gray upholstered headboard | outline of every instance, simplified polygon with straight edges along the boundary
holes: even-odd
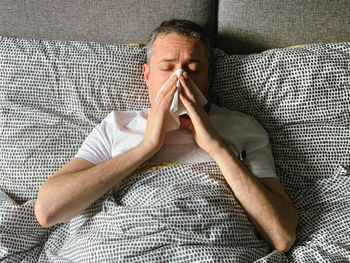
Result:
[[[145,43],[150,31],[163,20],[174,18],[181,18],[193,20],[207,29],[215,46],[221,48],[229,53],[239,53],[243,54],[257,52],[275,47],[282,47],[300,44],[322,42],[342,42],[349,41],[350,29],[350,1],[346,0],[307,0],[216,0],[178,0],[166,1],[162,0],[148,1],[131,0],[125,1],[117,0],[27,0],[23,1],[4,0],[0,2],[0,35],[27,38],[91,41],[106,43]]]
[[[302,44],[318,43],[323,42],[346,42],[350,41],[350,0],[232,0],[220,0],[218,3],[218,32],[217,45],[229,53],[239,53],[243,54],[260,51],[276,47],[284,47]]]
[[[13,36],[30,37],[42,39],[54,39],[88,41],[117,44],[136,43],[146,43],[149,33],[164,20],[175,18],[191,19],[209,30],[211,37],[215,37],[216,22],[215,15],[215,1],[205,0],[173,1],[156,0],[152,1],[128,0],[52,0],[33,0],[19,1],[5,0],[0,2],[0,35]]]

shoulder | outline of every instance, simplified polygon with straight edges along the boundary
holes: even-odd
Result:
[[[209,116],[225,116],[231,118],[238,118],[247,119],[247,120],[251,119],[256,120],[251,116],[250,115],[237,111],[232,111],[226,108],[219,106],[215,104],[212,104],[209,112]]]
[[[112,125],[114,126],[115,125],[120,127],[124,127],[128,125],[130,123],[138,119],[144,119],[146,120],[148,116],[149,109],[145,109],[147,110],[139,111],[113,111],[108,114],[102,121],[101,124],[108,125],[108,126]]]
[[[215,105],[212,110],[213,110],[211,117],[214,119],[213,123],[222,137],[229,146],[232,145],[231,148],[236,155],[245,150],[246,154],[245,164],[255,176],[260,178],[267,177],[272,177],[277,178],[274,166],[274,162],[271,150],[269,138],[267,133],[261,124],[253,117],[247,114],[241,112],[229,110]]]
[[[265,130],[258,120],[257,121],[254,117],[242,112],[236,111],[232,111],[226,108],[218,106],[219,105],[212,104],[211,108],[209,112],[210,119],[215,123],[221,127],[227,128],[230,126],[235,126],[241,130],[249,130],[250,132],[254,131],[266,134]]]

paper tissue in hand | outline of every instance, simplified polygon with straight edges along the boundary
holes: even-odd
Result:
[[[179,116],[185,114],[187,114],[187,111],[183,104],[179,98],[179,93],[181,88],[180,85],[180,80],[178,80],[176,84],[177,88],[177,89],[174,95],[170,108],[169,116],[167,116],[165,123],[165,131],[172,131],[177,129],[180,127],[180,123]],[[197,99],[199,104],[203,107],[208,102],[206,98],[189,76],[189,79],[192,85],[194,94]],[[177,69],[164,84],[161,88],[157,95],[157,99],[159,95],[159,94],[164,88],[173,75],[176,74],[179,79],[182,75],[184,71],[183,69]]]

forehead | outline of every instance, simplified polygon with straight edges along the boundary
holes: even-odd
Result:
[[[153,43],[152,48],[153,52],[151,57],[156,60],[161,59],[165,57],[171,58],[186,59],[192,59],[194,58],[202,60],[205,62],[207,61],[207,57],[205,44],[201,40],[197,40],[192,38],[176,34],[177,33],[172,33],[168,34],[161,34],[157,36]]]

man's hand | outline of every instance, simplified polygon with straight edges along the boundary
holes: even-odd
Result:
[[[186,109],[190,118],[188,119],[180,116],[180,122],[183,127],[189,128],[193,132],[196,142],[202,149],[211,154],[220,146],[224,145],[224,143],[218,134],[216,130],[210,120],[207,114],[198,102],[193,91],[193,88],[188,80],[188,76],[186,71],[180,79],[180,82],[182,86],[182,89],[180,94],[180,98]]]
[[[175,74],[170,80],[163,90],[159,94],[159,95],[150,111],[148,116],[146,129],[144,137],[140,144],[141,145],[154,154],[163,146],[165,138],[165,128],[164,130],[165,119],[169,112],[171,102],[176,91],[176,83],[178,79]]]

